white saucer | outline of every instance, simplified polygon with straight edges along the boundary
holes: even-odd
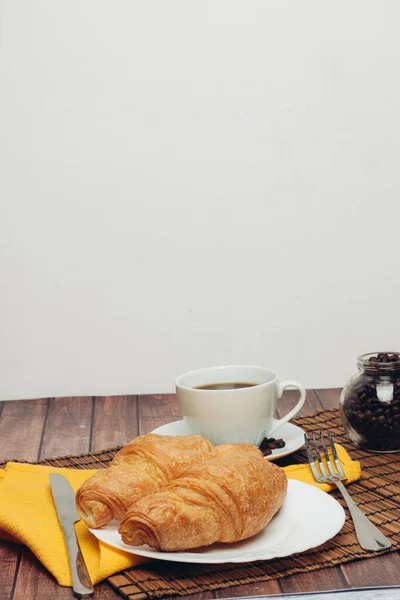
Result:
[[[119,550],[155,559],[179,562],[209,564],[232,563],[242,563],[287,556],[319,546],[335,536],[342,529],[345,519],[345,514],[341,505],[331,496],[315,487],[296,480],[288,480],[288,492],[283,505],[268,526],[256,536],[233,544],[217,544],[184,552],[163,552],[152,549],[148,546],[129,546],[123,543],[118,532],[119,522],[113,521],[103,528],[90,530],[99,540]]]
[[[276,439],[281,438],[285,441],[285,446],[280,449],[273,450],[271,455],[265,457],[269,460],[275,460],[286,456],[296,451],[304,445],[304,430],[290,422],[283,425],[277,430],[274,433],[272,437]],[[186,421],[180,420],[162,426],[153,430],[151,433],[163,435],[182,436],[192,434],[185,422]]]

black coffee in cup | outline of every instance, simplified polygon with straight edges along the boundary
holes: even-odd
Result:
[[[255,383],[243,382],[229,382],[227,383],[216,383],[199,386],[196,386],[195,389],[206,390],[223,390],[240,389],[250,387],[252,387],[259,384]]]

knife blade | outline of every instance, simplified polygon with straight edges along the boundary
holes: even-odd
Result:
[[[76,597],[80,598],[84,598],[92,596],[94,592],[93,586],[82,554],[80,548],[74,525],[80,518],[76,508],[74,491],[65,477],[59,474],[50,474],[49,477],[51,489],[59,521],[62,528],[66,545],[71,574],[73,592]]]

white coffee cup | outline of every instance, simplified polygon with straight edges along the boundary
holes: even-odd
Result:
[[[259,445],[265,437],[269,437],[297,414],[303,405],[306,397],[306,391],[299,382],[292,380],[280,382],[278,374],[271,369],[255,366],[221,366],[189,371],[176,379],[176,391],[181,415],[192,433],[200,434],[207,438],[215,445],[226,443],[250,443]],[[287,387],[297,388],[300,392],[300,398],[295,407],[280,419],[274,420],[277,403]],[[204,386],[219,384],[228,384],[236,382],[252,384],[247,387],[232,389],[198,389]]]

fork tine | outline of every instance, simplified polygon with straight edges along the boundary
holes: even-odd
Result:
[[[346,474],[344,472],[339,459],[337,453],[330,431],[328,431],[328,437],[333,456],[339,475],[342,479],[346,480],[347,478]]]
[[[335,470],[332,464],[325,442],[322,430],[319,431],[322,446],[326,461],[330,474],[334,477],[338,477],[338,475]]]
[[[313,455],[310,446],[308,439],[308,435],[304,432],[304,439],[307,453],[309,462],[314,479],[318,482],[321,482],[322,480],[321,476],[320,476],[316,467]]]
[[[315,435],[314,431],[312,434],[313,442],[314,440],[315,449],[321,473],[323,477],[328,477],[328,475],[324,466],[321,455],[319,450],[317,441]]]

